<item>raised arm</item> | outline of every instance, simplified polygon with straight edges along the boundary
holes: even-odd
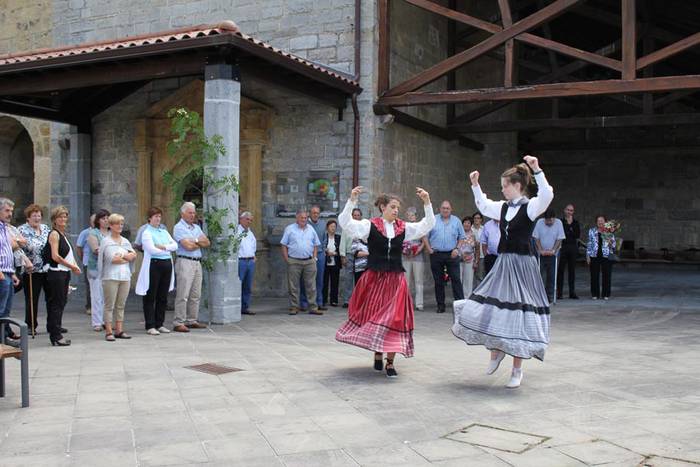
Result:
[[[502,206],[505,201],[493,201],[487,198],[485,194],[482,191],[479,184],[479,171],[475,171],[470,174],[470,179],[475,202],[478,210],[484,216],[496,219],[500,219]]]
[[[414,223],[406,223],[405,232],[405,241],[415,240],[425,236],[431,231],[435,224],[435,217],[428,193],[421,189],[418,189],[419,196],[423,199],[424,203],[425,216],[421,221]],[[425,194],[425,198],[421,196],[421,192]]]
[[[538,195],[529,200],[527,208],[528,217],[533,221],[543,213],[544,213],[551,203],[554,197],[553,189],[549,184],[544,174],[539,165],[538,158],[529,155],[525,155],[524,159],[533,172],[535,181],[538,187]]]
[[[352,219],[352,211],[357,205],[359,195],[362,190],[362,187],[356,187],[352,190],[350,199],[347,202],[344,209],[337,219],[344,233],[346,233],[353,239],[359,239],[366,240],[370,231],[370,221],[366,219],[358,220]]]

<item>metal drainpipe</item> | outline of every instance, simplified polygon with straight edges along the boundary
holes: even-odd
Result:
[[[359,161],[360,139],[360,119],[357,101],[357,97],[358,93],[353,93],[351,100],[354,115],[353,144],[353,180],[352,187],[359,186]],[[361,0],[355,0],[355,19],[354,54],[355,81],[359,83],[361,67],[360,65],[361,55]]]

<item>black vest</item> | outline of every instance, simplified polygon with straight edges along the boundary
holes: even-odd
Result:
[[[405,236],[405,230],[399,235],[390,240],[379,231],[375,225],[371,223],[370,231],[367,242],[369,254],[368,259],[368,269],[379,271],[392,271],[403,272],[402,259],[402,246]]]
[[[68,254],[70,250],[69,244],[66,236],[62,234],[57,230],[53,229],[49,234],[49,235],[55,230],[59,235],[59,239],[58,250],[59,256],[65,259]],[[58,268],[58,264],[54,261],[51,254],[50,244],[47,239],[47,242],[44,247],[45,251],[48,250],[45,255],[41,255],[45,258],[43,263],[49,263],[50,267],[54,268]]]
[[[510,221],[506,221],[506,214],[508,210],[508,203],[503,203],[499,224],[501,235],[498,250],[499,254],[504,253],[513,253],[523,255],[534,255],[531,239],[535,224],[529,217],[527,213],[527,203],[521,205],[517,213]]]

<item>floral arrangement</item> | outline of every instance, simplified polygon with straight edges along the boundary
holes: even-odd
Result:
[[[603,232],[603,233],[610,234],[619,233],[620,230],[621,232],[621,223],[613,219],[610,220],[604,223]]]
[[[405,241],[402,245],[402,253],[406,256],[412,257],[417,255],[418,253],[418,249],[420,245],[419,243],[414,244],[414,243],[409,241]]]

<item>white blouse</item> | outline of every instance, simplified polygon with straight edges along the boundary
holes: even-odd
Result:
[[[529,218],[534,221],[548,208],[554,197],[553,189],[545,177],[544,172],[540,171],[534,178],[538,187],[538,195],[529,200],[527,207],[527,213]],[[485,216],[494,219],[500,219],[502,207],[508,201],[493,201],[487,198],[481,189],[479,185],[472,187],[476,205],[479,211]],[[521,196],[511,201],[513,205],[509,205],[505,218],[508,221],[514,218],[521,206],[524,197]]]
[[[338,220],[344,233],[346,232],[354,239],[359,239],[366,241],[370,233],[371,223],[369,219],[356,220],[352,219],[352,210],[357,206],[352,200],[348,200],[342,213],[339,215]],[[413,223],[409,222],[405,222],[405,237],[404,241],[409,241],[418,239],[426,235],[435,226],[435,218],[431,203],[424,206],[425,216],[421,221]],[[387,239],[395,238],[394,224],[390,223],[383,219]]]

